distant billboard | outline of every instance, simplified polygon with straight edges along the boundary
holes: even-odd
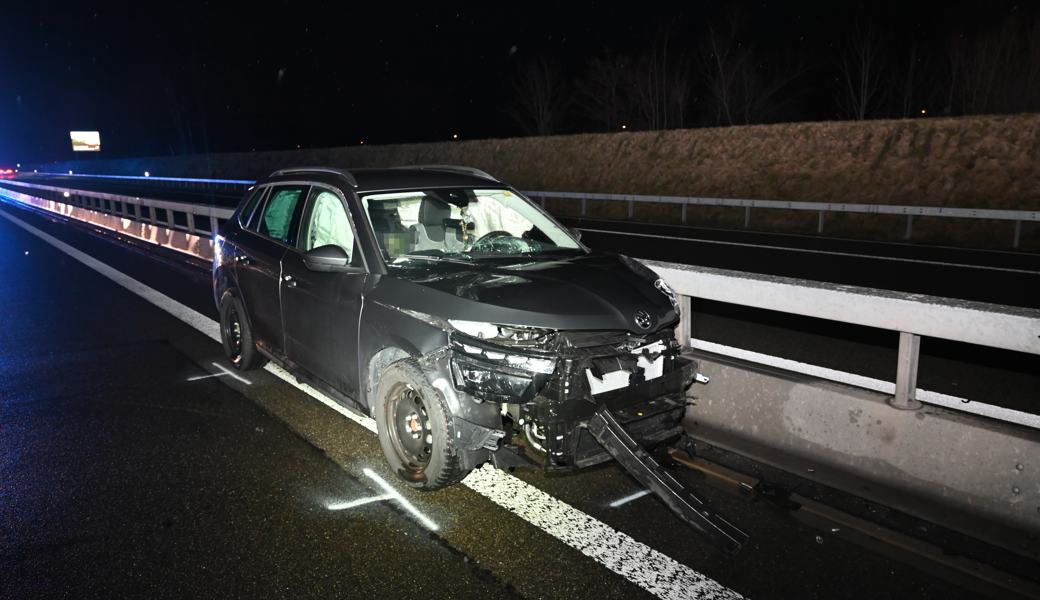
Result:
[[[70,136],[72,143],[72,147],[73,151],[100,151],[101,147],[100,139],[100,135],[98,131],[70,131]]]

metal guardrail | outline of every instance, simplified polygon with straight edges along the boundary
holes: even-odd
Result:
[[[679,295],[683,316],[679,329],[680,342],[714,352],[888,393],[890,383],[786,360],[690,339],[690,298],[698,298],[900,332],[896,380],[891,405],[903,409],[915,409],[923,401],[1040,428],[1039,416],[917,389],[920,337],[929,337],[1040,355],[1040,310],[805,280],[672,263],[644,260],[645,264],[659,273]]]
[[[113,215],[136,221],[165,227],[171,230],[185,232],[192,235],[208,237],[218,231],[221,224],[233,214],[234,209],[197,204],[153,199],[66,187],[33,183],[16,180],[0,180],[0,186],[14,186],[32,191],[33,195],[43,199]]]
[[[744,208],[744,228],[749,228],[751,221],[752,209],[779,209],[817,212],[817,233],[823,233],[826,213],[832,212],[885,215],[899,215],[907,217],[904,239],[911,239],[914,217],[931,217],[1000,220],[1014,222],[1012,246],[1016,248],[1020,246],[1022,222],[1040,222],[1040,211],[1029,211],[988,209],[847,203],[833,203],[682,196],[640,195],[572,192],[524,191],[526,195],[539,200],[543,207],[546,199],[563,199],[580,200],[580,216],[587,217],[587,200],[627,202],[627,214],[630,219],[634,216],[635,205],[642,203],[677,204],[681,206],[681,222],[686,223],[688,206],[705,206]]]
[[[680,342],[707,350],[894,395],[891,405],[904,409],[917,408],[922,401],[1039,428],[1039,416],[918,389],[916,384],[921,336],[930,337],[1040,355],[1040,310],[1005,306],[837,284],[646,260],[646,264],[657,271],[679,295],[684,317],[679,327]],[[900,332],[896,384],[846,373],[690,339],[690,301],[692,297]],[[210,237],[232,213],[231,209],[82,190],[10,180],[0,182],[0,189],[12,185],[33,192],[16,199],[75,218],[83,218],[71,212],[77,208],[202,237]],[[196,243],[177,248],[209,259],[212,255],[211,246]],[[155,242],[153,232],[141,238]],[[198,227],[204,221],[209,227]]]
[[[750,228],[753,209],[774,209],[817,212],[817,233],[823,233],[826,213],[842,213],[904,216],[906,221],[903,239],[912,238],[914,217],[927,217],[998,220],[1014,223],[1012,247],[1017,248],[1021,245],[1022,222],[1040,222],[1040,211],[876,204],[819,202],[721,198],[688,196],[617,194],[585,192],[523,191],[529,197],[537,199],[544,207],[546,199],[567,199],[580,201],[580,216],[587,217],[587,200],[627,202],[627,216],[633,219],[636,204],[678,204],[681,208],[681,222],[686,224],[688,206],[706,206],[744,209],[743,228]],[[255,183],[251,180],[183,178],[171,177],[75,174],[70,173],[37,173],[52,176],[155,181],[187,186],[200,184],[235,189]]]

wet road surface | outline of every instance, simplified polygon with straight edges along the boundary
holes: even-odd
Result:
[[[220,346],[207,336],[105,278],[5,219],[0,220],[0,302],[5,314],[0,334],[0,563],[2,597],[304,597],[361,596],[604,598],[652,597],[633,575],[648,556],[612,556],[623,568],[612,570],[552,534],[552,526],[536,525],[461,485],[434,494],[404,490],[386,470],[374,435],[264,370],[241,374],[248,383],[223,374]],[[550,477],[526,471],[516,476],[721,585],[704,597],[889,597],[958,598],[976,595],[903,562],[863,549],[838,535],[805,526],[772,503],[755,502],[701,486],[703,493],[753,538],[736,558],[723,555],[675,519],[655,497],[643,497],[613,508],[611,502],[639,491],[632,479],[612,463],[580,474]],[[129,251],[88,231],[3,204],[0,211],[54,236],[213,319],[207,272],[172,266],[152,255]],[[396,501],[381,501],[335,512],[327,507],[384,493],[364,469],[373,469],[438,526],[431,532]],[[691,472],[676,475],[697,482]]]

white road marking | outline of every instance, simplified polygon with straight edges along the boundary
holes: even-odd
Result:
[[[212,362],[211,364],[222,372],[205,375],[191,377],[186,380],[190,382],[211,378],[226,376],[229,376],[247,385],[251,385],[252,382],[238,375],[216,362]]]
[[[248,380],[238,375],[217,362],[212,362],[211,364],[218,369],[219,369],[229,376],[247,385],[251,385],[251,381]]]
[[[678,600],[688,598],[731,599],[742,598],[739,594],[708,577],[588,515],[582,511],[503,471],[486,465],[464,478],[463,484],[548,534],[587,556],[636,585],[664,600]],[[166,311],[219,343],[219,326],[217,322],[170,298],[100,261],[0,209],[1,216],[161,309]],[[374,420],[346,408],[316,389],[298,382],[286,370],[269,363],[266,370],[370,431],[377,431]]]
[[[439,529],[439,526],[420,511],[408,500],[380,476],[367,467],[363,469],[363,473],[376,482],[391,498],[399,503],[406,510],[410,513],[421,523],[429,529],[435,531]]]
[[[1040,275],[1039,271],[980,265],[966,264],[897,257],[882,256],[867,254],[799,248],[784,246],[715,240],[655,234],[584,228],[579,228],[580,231],[617,235],[664,239],[698,243],[760,248],[786,251],[870,259],[954,267],[984,270],[990,270],[1033,275]]]
[[[612,508],[616,508],[643,497],[650,494],[650,491],[645,489],[626,496],[625,496],[614,501],[608,505]]]
[[[344,510],[371,503],[380,502],[386,500],[393,499],[394,497],[388,494],[362,498],[357,500],[335,503],[331,503],[326,506],[327,509],[333,511]]]
[[[690,339],[690,346],[694,349],[751,362],[871,390],[888,395],[895,395],[895,384],[891,382],[756,352],[697,339]],[[922,402],[952,409],[958,411],[972,413],[1040,430],[1040,415],[1033,414],[974,401],[967,399],[918,388],[915,397]]]

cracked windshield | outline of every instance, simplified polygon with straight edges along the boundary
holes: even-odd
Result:
[[[507,189],[467,189],[453,188],[364,195],[363,202],[384,256],[391,264],[417,259],[438,260],[496,258],[562,253],[585,252],[569,232],[524,198]]]

